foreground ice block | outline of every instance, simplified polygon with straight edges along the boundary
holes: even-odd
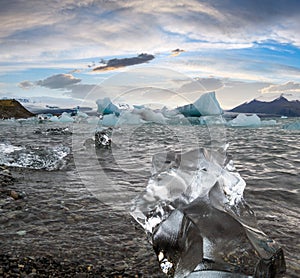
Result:
[[[155,251],[162,271],[170,277],[259,277],[269,278],[285,271],[285,263],[282,249],[257,227],[255,215],[243,199],[243,193],[246,183],[236,171],[232,161],[217,151],[209,149],[196,149],[183,154],[172,152],[159,154],[153,157],[152,175],[148,182],[145,192],[135,200],[131,213],[137,222],[142,225],[147,233]],[[233,276],[227,275],[234,272]]]

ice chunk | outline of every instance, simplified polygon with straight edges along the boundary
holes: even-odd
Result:
[[[261,120],[261,125],[264,126],[272,126],[277,125],[277,124],[276,120],[263,120],[262,122]]]
[[[98,106],[98,112],[102,114],[103,115],[111,114],[115,114],[119,115],[120,114],[120,110],[116,105],[111,102],[110,98],[107,97],[103,99],[98,99],[96,102]]]
[[[139,109],[135,109],[131,112],[134,114],[139,115],[141,119],[148,122],[161,123],[163,123],[162,124],[166,122],[166,119],[161,112],[155,112],[149,108],[141,108]]]
[[[216,98],[215,93],[216,92],[211,92],[209,93],[203,94],[199,99],[194,102],[194,106],[195,106],[197,110],[199,110],[202,116],[220,115],[221,113],[222,115],[223,111],[220,106]]]
[[[201,95],[199,99],[196,100],[193,104],[189,104],[181,107],[178,107],[177,110],[184,115],[188,117],[213,116],[211,115],[221,115],[223,112],[216,98],[215,93],[216,92],[212,92]]]
[[[64,112],[60,115],[62,116],[59,116],[59,122],[63,122],[65,123],[70,122],[74,122],[74,118],[66,112]]]
[[[49,120],[49,121],[54,122],[59,122],[59,120],[58,116],[51,116]]]
[[[0,165],[25,168],[35,169],[56,170],[62,168],[66,162],[65,157],[70,153],[70,149],[67,147],[59,146],[50,148],[34,146],[15,146],[8,143],[0,143]]]
[[[123,111],[120,116],[118,121],[118,125],[138,125],[142,122],[141,120],[141,116],[137,113],[133,113],[129,111]]]
[[[87,119],[89,116],[85,113],[81,111],[78,111],[76,115],[76,118],[80,118]]]
[[[228,122],[228,125],[234,127],[257,127],[261,126],[261,121],[259,117],[255,114],[248,116],[244,114],[238,114],[238,116],[232,120]]]
[[[290,130],[300,130],[300,121],[296,121],[298,122],[288,123],[290,124],[285,124],[283,127],[283,129]]]
[[[228,159],[223,160],[223,154],[209,149],[196,149],[183,154],[175,152],[162,153],[153,157],[152,175],[148,182],[145,192],[136,199],[132,208],[131,215],[140,223],[147,233],[155,251],[162,271],[171,277],[186,277],[193,271],[198,272],[216,270],[224,274],[226,272],[239,273],[241,278],[245,275],[271,278],[277,273],[285,272],[285,263],[282,251],[276,242],[267,237],[257,226],[254,214],[243,199],[243,193],[246,183],[236,171],[233,162]]]
[[[99,148],[110,148],[111,146],[112,141],[111,138],[112,132],[112,128],[108,128],[106,129],[100,130],[95,132],[95,146]]]
[[[100,120],[100,118],[96,116],[91,116],[86,119],[86,120],[88,124],[98,125]]]
[[[109,115],[104,115],[101,121],[101,124],[104,126],[115,126],[117,123],[119,118],[114,114],[107,114]]]

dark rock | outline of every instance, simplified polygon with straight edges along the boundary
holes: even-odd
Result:
[[[35,115],[29,111],[25,108],[17,101],[13,99],[3,99],[5,100],[0,100],[0,119],[5,119],[14,118],[16,119],[33,117]]]

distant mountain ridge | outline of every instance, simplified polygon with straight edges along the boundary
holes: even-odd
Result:
[[[230,112],[245,113],[266,114],[282,116],[295,117],[300,117],[300,101],[296,100],[290,101],[285,98],[286,97],[281,96],[280,97],[274,100],[269,102],[256,100],[256,99],[252,100],[251,102],[242,104],[230,110]]]
[[[17,119],[22,118],[28,118],[34,116],[34,114],[29,111],[25,108],[17,101],[14,99],[2,99],[4,100],[0,100],[0,119],[6,119],[13,118]]]

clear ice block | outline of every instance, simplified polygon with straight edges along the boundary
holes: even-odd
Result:
[[[224,153],[207,149],[197,149],[183,154],[172,152],[159,154],[153,157],[152,175],[148,182],[145,192],[135,200],[131,213],[138,223],[140,223],[147,233],[155,251],[162,271],[170,277],[258,277],[271,278],[285,271],[285,262],[283,252],[279,245],[260,230],[257,225],[255,215],[243,198],[243,193],[246,183],[235,169],[233,162],[226,157]]]

